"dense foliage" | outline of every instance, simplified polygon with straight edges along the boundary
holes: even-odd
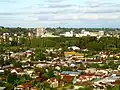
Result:
[[[79,38],[73,37],[69,38],[65,37],[67,38],[64,37],[50,38],[45,37],[47,38],[37,38],[35,37],[30,40],[26,38],[24,38],[24,41],[19,41],[23,43],[20,44],[20,46],[26,48],[24,47],[31,48],[31,47],[34,48],[38,47],[41,48],[52,48],[50,47],[57,48],[61,48],[59,47],[66,49],[67,49],[67,47],[73,46],[77,46],[81,48],[81,49],[88,48],[89,50],[96,51],[109,50],[114,52],[115,53],[120,51],[119,48],[120,50],[120,39],[115,37],[103,37],[98,40],[97,39],[96,37],[91,37],[87,36],[89,37],[83,37]],[[0,46],[0,50],[1,52],[6,50],[3,49],[9,49],[6,47],[10,46],[8,47],[14,51],[19,51],[19,47],[16,45],[19,45],[19,43],[15,44],[6,44],[8,45],[2,44]],[[3,48],[3,46],[5,47],[7,48]]]

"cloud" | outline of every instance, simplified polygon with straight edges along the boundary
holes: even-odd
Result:
[[[112,1],[108,0],[87,0],[86,3],[88,6],[89,7],[120,7],[120,3],[118,2],[117,4],[116,0],[110,0]]]
[[[8,11],[10,12],[0,12],[0,16],[5,15],[5,16],[14,15],[12,16],[16,15],[14,16],[21,15],[25,15],[23,16],[32,15],[39,15],[37,16],[42,15],[50,15],[48,14],[53,15],[58,15],[65,14],[67,15],[72,14],[76,15],[77,14],[81,14],[79,15],[84,14],[108,14],[106,13],[111,14],[120,13],[120,8],[114,7],[108,7],[110,8],[104,7],[94,7],[90,8],[86,7],[78,7],[70,4],[69,6],[69,4],[63,5],[59,4],[61,5],[53,5],[49,7],[49,4],[48,7],[44,8],[37,7],[37,8],[24,9],[16,11],[17,12]],[[59,8],[52,8],[54,7],[59,7]],[[60,7],[64,7],[64,9],[62,8],[60,8]]]
[[[8,3],[2,4],[0,12],[0,19],[1,23],[9,23],[14,22],[12,23],[16,25],[22,23],[23,23],[26,25],[32,24],[36,25],[43,24],[43,25],[47,24],[58,24],[58,25],[66,23],[71,24],[72,27],[72,23],[78,23],[87,21],[95,21],[93,22],[102,21],[115,21],[120,19],[120,2],[113,1],[103,0],[86,0],[86,3],[85,0],[80,1],[76,0],[45,0],[41,1],[37,0],[31,1],[28,3],[28,0],[25,1],[23,0],[20,1],[15,1],[18,2],[14,5],[13,5],[10,3]],[[12,2],[16,0],[14,0],[0,0],[0,2]],[[6,6],[5,10],[4,8],[5,6],[6,4]],[[4,10],[3,12],[3,8]],[[90,22],[86,22],[88,23]]]
[[[75,6],[76,5],[68,4],[63,4],[65,5],[61,4],[63,5],[57,4],[59,5],[49,5],[48,8],[70,8]]]
[[[40,3],[42,4],[37,3],[36,5],[31,5],[25,8],[22,8],[22,10],[18,12],[8,13],[0,13],[0,15],[3,14],[1,15],[5,14],[8,15],[12,14],[17,15],[25,15],[32,14],[36,15],[43,14],[66,14],[75,13],[73,14],[80,13],[86,13],[84,14],[88,13],[93,14],[91,13],[95,14],[96,12],[96,14],[100,13],[98,14],[105,13],[120,13],[119,3],[117,4],[113,2],[111,2],[100,0],[102,1],[98,0],[87,0],[87,2],[81,6],[82,5],[76,5],[72,3],[57,3],[53,4],[52,2],[52,4],[46,3],[44,4]],[[60,0],[48,0],[51,1],[57,2]],[[88,5],[85,5],[86,4]],[[112,6],[114,7],[111,7]]]
[[[62,2],[66,0],[64,0],[46,0],[46,2],[53,2],[51,3]]]
[[[1,3],[16,3],[16,1],[14,0],[0,0]]]
[[[64,9],[60,8],[62,9],[58,8],[52,8],[54,9],[49,8],[45,8],[43,9],[39,9],[35,11],[33,8],[33,11],[25,11],[11,12],[0,12],[0,15],[7,15],[5,16],[14,15],[31,15],[29,14],[34,15],[38,15],[47,14],[45,15],[49,14],[53,15],[51,14],[58,14],[56,15],[61,14],[67,14],[65,15],[72,14],[88,14],[86,13],[93,14],[101,14],[110,13],[108,14],[112,13],[110,14],[116,13],[120,13],[120,8],[76,8],[78,9],[74,8],[66,8]]]
[[[82,21],[86,20],[84,21],[89,20],[94,20],[92,21],[101,20],[112,20],[112,21],[120,19],[120,15],[118,14],[113,15],[111,14],[112,15],[108,14],[68,14],[70,15],[62,14],[58,14],[54,15],[50,15],[46,16],[42,15],[44,16],[38,15],[40,16],[33,16],[35,15],[31,16],[21,17],[19,18],[25,22],[42,22],[40,23],[44,22],[42,23],[49,22],[47,23],[53,22],[51,23],[56,22],[58,22],[56,23],[63,22],[61,23],[68,22],[66,23],[71,22],[75,22],[79,21],[79,23],[82,19]]]
[[[104,8],[88,8],[90,9],[86,8],[78,10],[79,11],[83,12],[84,13],[97,13],[95,14],[100,13],[120,13],[120,9],[118,8],[108,8],[102,7]],[[82,10],[83,11],[81,11],[81,10]]]
[[[120,16],[118,15],[114,15],[104,14],[98,15],[100,14],[80,14],[82,15],[78,14],[72,14],[68,15],[61,15],[57,16],[57,15],[52,19],[54,20],[58,20],[62,21],[67,20],[115,20],[120,19]]]

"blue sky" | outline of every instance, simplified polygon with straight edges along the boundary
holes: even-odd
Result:
[[[12,27],[60,27],[88,27],[92,28],[103,27],[116,28],[120,28],[120,0],[0,0],[0,24],[1,26]]]

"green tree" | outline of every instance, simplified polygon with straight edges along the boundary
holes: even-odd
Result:
[[[102,44],[94,41],[93,42],[89,42],[87,45],[87,48],[91,50],[98,51],[104,50],[103,49],[103,48]]]
[[[55,77],[54,72],[53,70],[49,70],[49,71],[44,74],[44,75],[46,78],[50,78]]]
[[[15,85],[17,83],[19,83],[15,81],[18,81],[18,78],[16,74],[14,73],[10,73],[12,74],[9,74],[7,78],[7,82],[12,84]]]
[[[8,83],[5,85],[6,89],[4,90],[14,90],[14,85],[12,83]]]
[[[25,74],[25,75],[20,76],[19,79],[19,84],[22,84],[28,80],[31,80],[31,77],[30,76]]]
[[[3,66],[4,64],[4,58],[1,54],[0,56],[0,66]]]

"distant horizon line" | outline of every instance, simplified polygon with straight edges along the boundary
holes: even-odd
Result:
[[[108,28],[111,29],[109,28],[114,29],[120,29],[120,27],[64,27],[60,26],[56,27],[43,27],[45,26],[37,27],[28,27],[16,26],[0,26],[0,27],[9,28],[77,28],[75,29],[82,28],[80,29],[84,28],[82,29],[91,28],[101,29],[104,28],[104,29]]]

